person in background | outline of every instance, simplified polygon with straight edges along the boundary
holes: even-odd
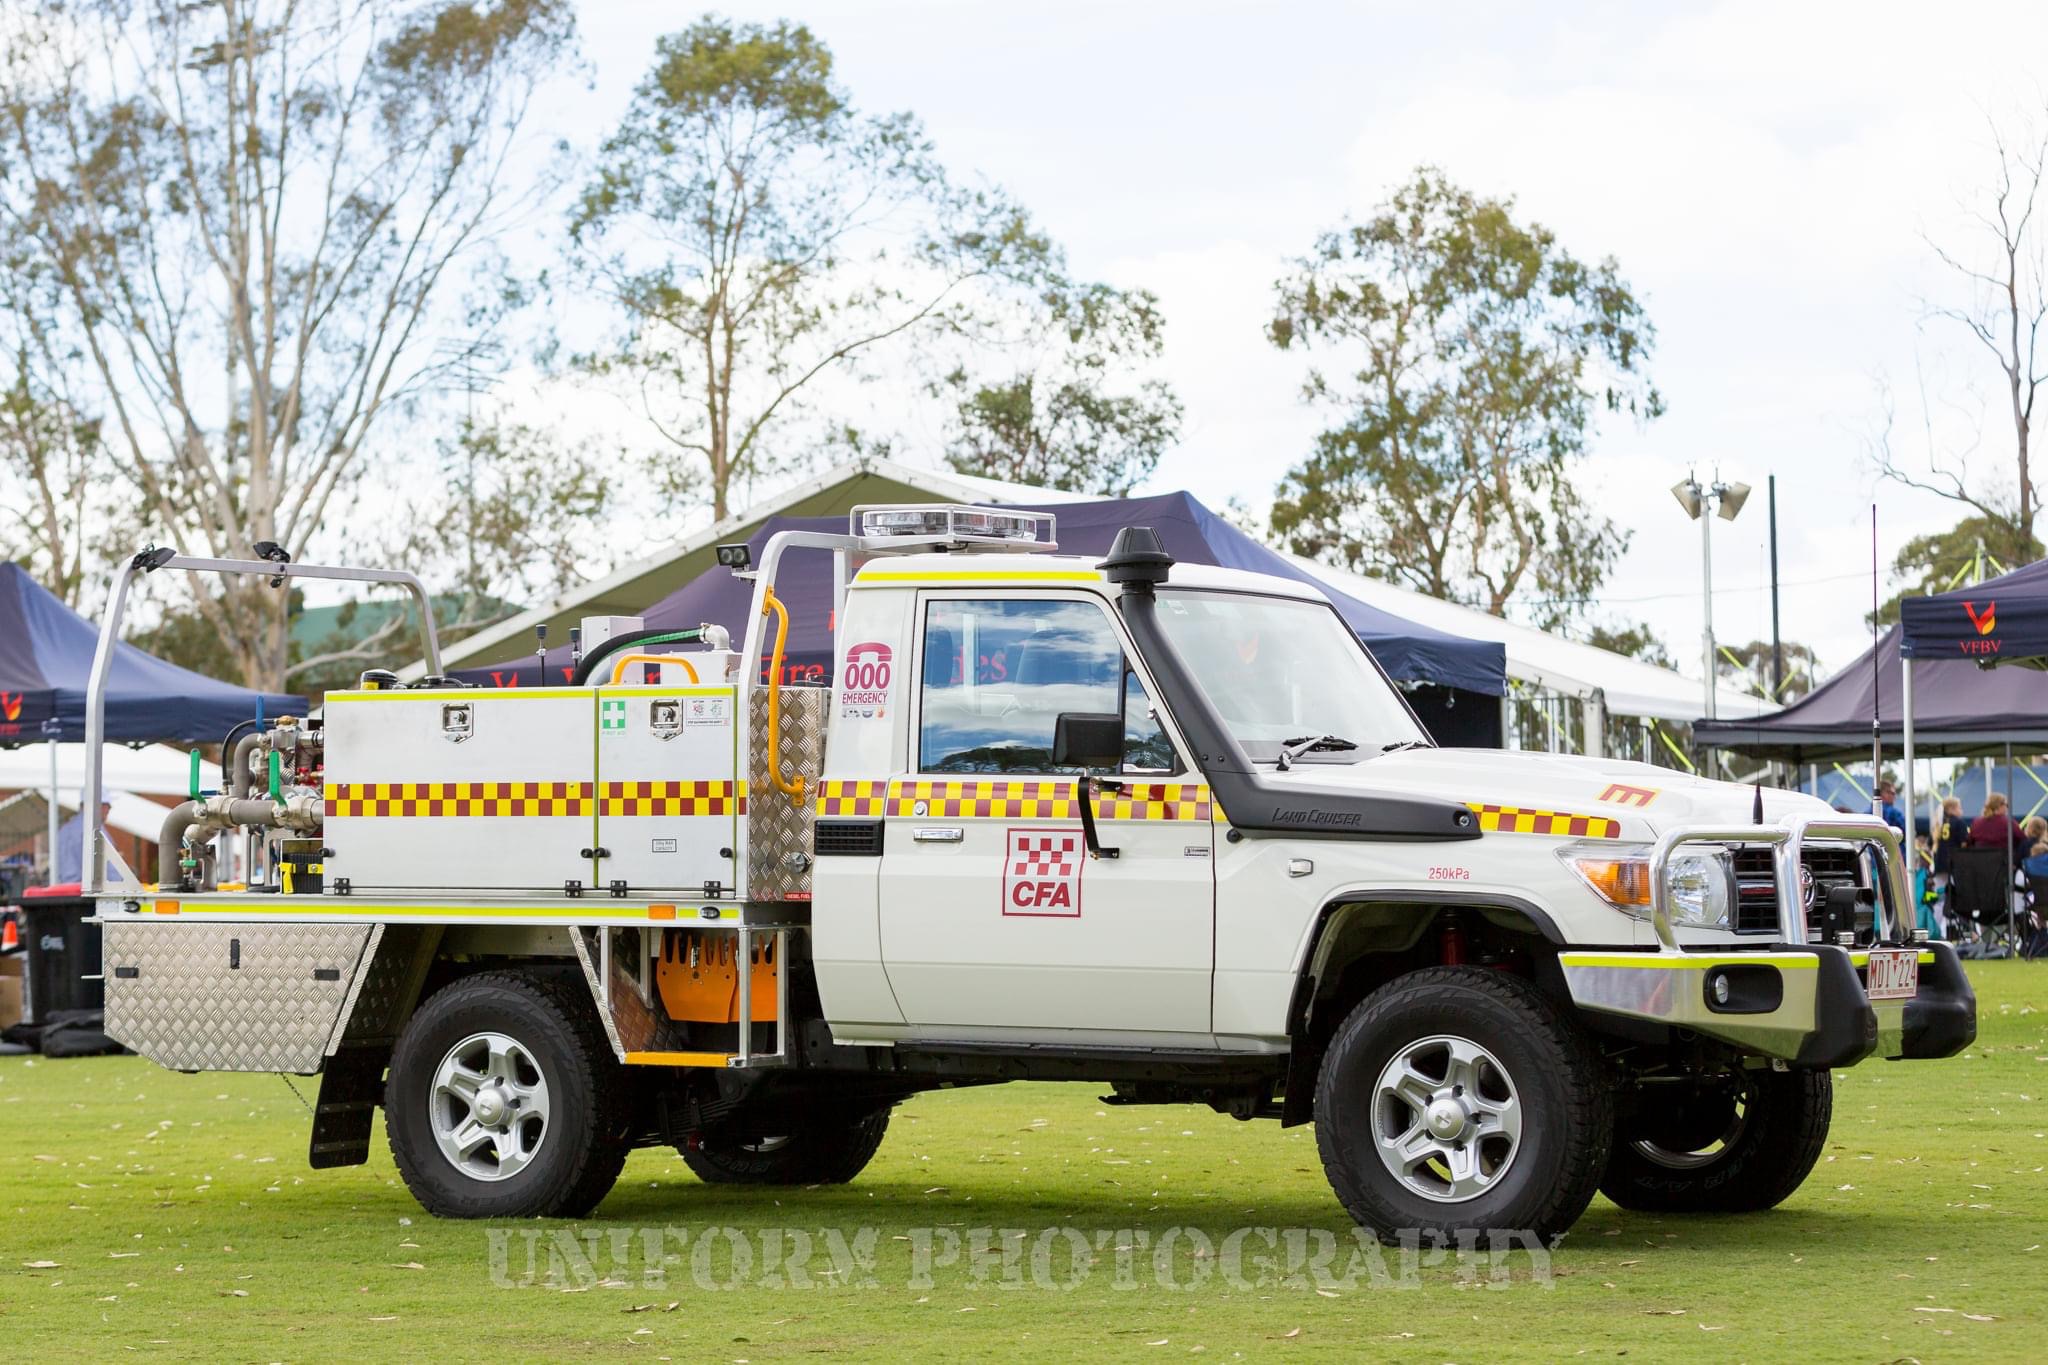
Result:
[[[1951,794],[1942,801],[1939,821],[1933,831],[1933,856],[1931,886],[1936,902],[1943,907],[1942,914],[1946,916],[1946,899],[1952,875],[1954,852],[1964,845],[1971,823],[1964,815],[1961,799]]]
[[[2020,848],[2023,834],[2019,826],[2011,819],[2008,800],[2003,793],[1993,792],[1987,796],[1981,815],[1972,822],[1964,846],[1975,848]]]
[[[1951,795],[1942,802],[1940,823],[1934,832],[1934,854],[1933,871],[1938,879],[1945,879],[1951,871],[1951,866],[1954,850],[1964,845],[1971,823],[1963,814],[1962,803],[1958,797]]]
[[[84,811],[80,810],[60,825],[57,832],[57,844],[55,861],[50,876],[50,885],[76,884],[82,881],[83,855],[85,835]],[[110,803],[102,802],[100,812],[100,822],[103,829],[111,807]]]
[[[1877,785],[1876,792],[1881,818],[1899,833],[1903,842],[1907,837],[1905,817],[1897,803],[1897,790],[1895,782],[1890,777],[1881,777]]]
[[[2048,877],[2048,820],[2036,814],[2027,818],[2022,825],[2025,855],[2021,865],[2023,872],[2030,877]]]
[[[2026,856],[2021,866],[2027,882],[2026,903],[2021,913],[2021,922],[2025,926],[2019,951],[2022,957],[2039,957],[2048,945],[2048,927],[2044,927],[2044,915],[2048,915],[2048,907],[2034,898],[2035,878],[2048,878],[2048,820],[2038,815],[2028,817],[2023,826]]]
[[[1916,835],[1912,888],[1917,928],[1927,931],[1930,940],[1940,940],[1944,934],[1934,908],[1941,897],[1932,875],[1933,843],[1927,834]]]

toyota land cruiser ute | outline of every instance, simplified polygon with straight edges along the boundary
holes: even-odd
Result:
[[[1325,597],[1300,581],[1173,562],[1148,528],[1126,528],[1104,560],[1058,555],[1054,518],[975,507],[858,508],[845,534],[788,531],[718,556],[753,586],[740,647],[717,625],[666,633],[593,618],[560,685],[479,690],[442,678],[428,619],[428,677],[407,688],[382,672],[327,696],[321,717],[257,727],[229,746],[224,782],[173,811],[153,878],[139,876],[93,838],[110,1034],[167,1067],[320,1074],[312,1165],[363,1162],[379,1106],[399,1172],[428,1210],[450,1216],[582,1215],[601,1201],[634,1146],[673,1145],[707,1181],[801,1185],[854,1179],[882,1142],[893,1104],[921,1090],[1023,1079],[1083,1081],[1117,1104],[1201,1103],[1244,1120],[1311,1123],[1337,1199],[1373,1232],[1565,1231],[1599,1190],[1629,1209],[1730,1211],[1777,1205],[1810,1173],[1829,1131],[1832,1071],[1869,1060],[1950,1057],[1975,1037],[1975,999],[1951,948],[1913,932],[1897,835],[1801,796],[1604,759],[1439,748]],[[791,551],[831,558],[835,666],[826,685],[798,685],[785,666],[788,609],[775,589]],[[426,600],[410,574],[153,552],[122,569],[100,643],[108,653],[133,576],[166,568],[399,582]]]

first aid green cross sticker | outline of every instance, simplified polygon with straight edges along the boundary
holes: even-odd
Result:
[[[603,700],[600,704],[600,726],[602,732],[617,732],[625,730],[627,721],[626,706],[625,700]]]

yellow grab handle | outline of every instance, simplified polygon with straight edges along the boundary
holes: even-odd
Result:
[[[779,689],[788,629],[788,613],[773,591],[772,586],[764,587],[763,612],[774,612],[777,619],[776,635],[771,657],[771,668],[768,682],[767,755],[768,770],[775,786],[795,801],[800,801],[805,789],[805,778],[798,773],[792,781],[784,777],[779,759]]]
[[[662,664],[678,664],[684,668],[692,685],[702,681],[694,667],[686,658],[676,655],[663,655],[636,652],[623,655],[616,662],[611,680],[614,685],[619,684],[627,667],[636,662],[652,662]]]

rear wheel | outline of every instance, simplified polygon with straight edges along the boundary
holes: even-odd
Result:
[[[707,1183],[782,1185],[834,1184],[850,1182],[871,1161],[886,1133],[891,1111],[886,1107],[877,1110],[816,1117],[793,1132],[777,1134],[721,1134],[696,1138],[681,1151],[690,1169]]]
[[[1545,1239],[1568,1228],[1591,1200],[1612,1136],[1612,1099],[1595,1052],[1577,1024],[1527,981],[1489,969],[1440,966],[1405,975],[1366,998],[1339,1027],[1323,1057],[1314,1101],[1317,1140],[1329,1180],[1348,1212],[1385,1242],[1420,1233],[1446,1238],[1481,1229],[1527,1231]]]
[[[1825,1145],[1832,1112],[1832,1082],[1828,1071],[1740,1069],[1687,1086],[1677,1098],[1660,1098],[1645,1115],[1618,1128],[1601,1189],[1615,1204],[1635,1210],[1750,1212],[1774,1207],[1795,1191],[1813,1169]]]
[[[579,978],[494,971],[466,978],[439,991],[418,1010],[397,1042],[385,1088],[386,1129],[395,1162],[410,1191],[429,1212],[446,1217],[578,1216],[595,1207],[616,1182],[629,1149],[621,1112],[620,1068],[600,1035]]]

